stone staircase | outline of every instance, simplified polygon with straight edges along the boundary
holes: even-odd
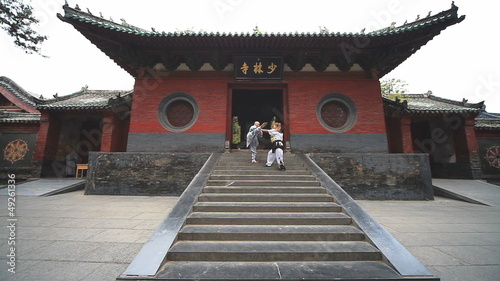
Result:
[[[308,169],[300,158],[292,154],[285,154],[286,171],[279,171],[275,165],[269,168],[264,167],[266,153],[259,151],[260,164],[251,164],[249,152],[245,150],[240,152],[224,153],[215,166],[167,254],[164,263],[155,276],[144,280],[337,280],[406,280],[386,262],[380,250],[371,243],[365,234]],[[413,278],[410,280],[440,280],[425,278]]]

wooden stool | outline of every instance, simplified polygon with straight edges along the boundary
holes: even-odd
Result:
[[[83,178],[84,173],[87,169],[88,171],[88,164],[77,164],[76,174],[76,178]]]

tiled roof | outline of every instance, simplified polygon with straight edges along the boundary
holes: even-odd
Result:
[[[482,112],[481,114],[476,117],[475,122],[476,120],[475,127],[476,129],[483,130],[500,130],[500,113],[494,113]]]
[[[50,99],[36,98],[21,87],[16,83],[7,77],[1,76],[0,79],[0,86],[5,88],[16,97],[23,102],[34,108],[41,110],[78,111],[84,110],[88,111],[110,109],[124,105],[130,107],[131,104],[133,91],[131,90],[90,90],[85,87],[73,94],[61,96],[54,95],[54,97]],[[0,118],[11,118],[8,120],[13,120],[16,116],[24,120],[29,120],[19,115],[6,116],[4,111],[4,113]]]
[[[35,113],[21,112],[14,112],[0,111],[0,123],[39,123],[40,121],[40,114]]]
[[[78,5],[74,8],[70,8],[66,3],[63,7],[66,14],[63,16],[59,14],[58,17],[63,20],[71,19],[112,30],[138,36],[147,37],[240,37],[290,37],[294,38],[303,37],[373,37],[384,36],[401,33],[423,28],[430,25],[449,20],[462,20],[464,16],[458,18],[457,13],[458,8],[453,3],[451,9],[444,11],[432,16],[424,17],[413,22],[407,23],[397,27],[392,26],[378,30],[365,33],[363,32],[350,33],[330,32],[310,33],[288,32],[266,33],[268,32],[258,33],[242,32],[238,33],[212,32],[161,32],[153,29],[149,30],[143,29],[130,24],[121,18],[121,23],[115,23],[112,19],[108,20],[94,15],[89,12],[85,12],[80,9]]]
[[[36,105],[40,100],[25,90],[21,87],[15,82],[9,78],[4,76],[0,76],[0,86],[4,87],[6,89],[11,93],[18,99],[32,107],[35,107]]]
[[[89,90],[85,88],[80,91],[70,95],[60,97],[56,96],[53,99],[45,100],[37,105],[36,108],[40,110],[65,111],[83,110],[88,111],[110,109],[118,104],[117,103],[129,104],[130,105],[132,97],[132,91],[106,90]]]
[[[209,63],[215,69],[232,61],[231,56],[246,54],[250,51],[255,54],[270,54],[283,56],[285,62],[293,71],[301,71],[301,62],[322,65],[334,64],[340,71],[349,71],[354,64],[358,64],[366,71],[377,70],[380,77],[390,72],[448,26],[461,22],[466,17],[457,15],[458,8],[454,5],[448,10],[399,26],[391,26],[380,30],[369,32],[343,33],[326,31],[318,33],[261,33],[257,32],[237,33],[203,32],[163,32],[138,28],[123,21],[119,23],[64,5],[64,15],[57,14],[61,20],[70,24],[121,67],[134,77],[141,76],[140,67],[152,67],[161,63],[170,71],[174,71],[177,63],[187,63],[194,59],[202,63]],[[224,52],[222,57],[212,54],[221,50]],[[324,71],[322,67],[314,68],[318,71]],[[215,58],[216,63],[212,64]]]
[[[384,103],[386,108],[399,110],[400,114],[433,114],[456,113],[474,113],[478,114],[484,110],[484,102],[476,103],[467,103],[468,100],[456,101],[435,96],[430,92],[423,94],[405,94],[383,95]]]

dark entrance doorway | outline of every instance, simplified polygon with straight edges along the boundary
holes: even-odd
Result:
[[[283,112],[283,90],[279,89],[234,89],[232,93],[232,121],[236,116],[241,130],[238,144],[237,141],[238,137],[234,138],[231,138],[231,148],[246,148],[246,135],[250,127],[256,121],[269,123],[266,128],[270,128],[272,121],[283,122],[284,117]],[[259,149],[266,149],[271,147],[269,136],[268,134],[264,134],[260,141]]]

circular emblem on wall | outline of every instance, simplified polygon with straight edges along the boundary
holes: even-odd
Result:
[[[340,94],[329,94],[324,97],[319,103],[316,111],[317,113],[317,117],[321,125],[326,129],[332,132],[339,133],[345,132],[351,129],[354,125],[357,119],[357,111],[356,107],[354,103],[351,99],[344,95]]]
[[[158,118],[163,127],[170,131],[177,132],[181,132],[186,130],[193,126],[197,119],[199,110],[196,102],[194,98],[188,94],[182,93],[173,93],[162,100],[158,109]]]
[[[500,169],[500,146],[492,146],[488,148],[486,152],[486,159],[490,165],[491,166]]]
[[[25,141],[21,139],[17,139],[8,143],[7,145],[4,149],[4,159],[13,163],[23,159],[28,151],[28,143]]]

